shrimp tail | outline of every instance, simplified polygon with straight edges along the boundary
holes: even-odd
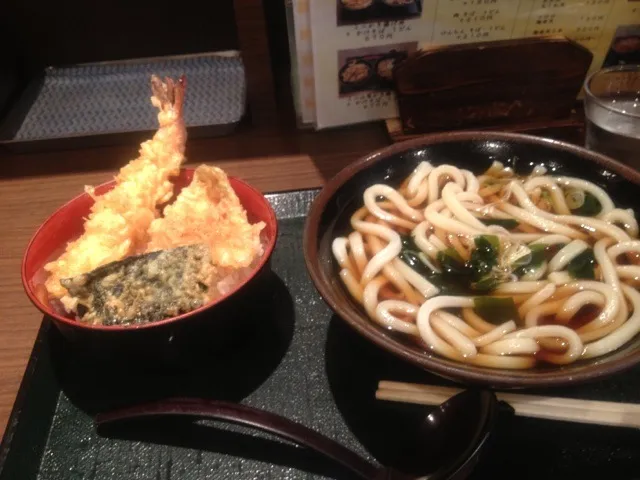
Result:
[[[177,84],[174,88],[174,107],[177,111],[179,116],[182,116],[185,94],[187,83],[186,77],[183,73],[178,80]]]
[[[153,95],[152,99],[152,103],[157,107],[164,111],[173,110],[179,117],[182,115],[186,86],[186,76],[182,75],[177,82],[166,76],[164,82],[156,75],[152,75],[151,80],[151,86]]]

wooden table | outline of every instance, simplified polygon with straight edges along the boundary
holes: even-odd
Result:
[[[42,317],[23,292],[20,275],[21,258],[28,241],[39,225],[60,205],[83,190],[84,185],[98,184],[110,179],[114,172],[137,154],[137,145],[19,155],[0,152],[0,227],[2,231],[0,247],[0,434],[4,430],[40,324]],[[318,187],[343,167],[360,156],[389,143],[388,136],[382,123],[322,132],[299,132],[288,126],[276,126],[251,130],[247,128],[232,136],[213,139],[193,139],[188,142],[187,159],[189,165],[204,163],[216,164],[232,175],[243,178],[264,192],[282,191]]]

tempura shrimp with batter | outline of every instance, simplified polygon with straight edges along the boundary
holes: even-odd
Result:
[[[163,83],[156,75],[151,77],[152,94],[151,103],[159,109],[158,116],[159,127],[152,139],[146,141],[141,144],[138,157],[122,168],[116,178],[116,185],[111,191],[99,196],[95,196],[93,188],[87,186],[86,191],[96,199],[84,224],[84,233],[76,240],[68,244],[66,250],[58,259],[47,264],[44,269],[50,273],[45,285],[50,296],[59,299],[69,311],[75,308],[60,280],[86,273],[106,264],[143,251],[148,241],[148,229],[154,219],[159,216],[158,206],[172,198],[173,186],[169,178],[178,175],[183,162],[187,135],[183,115],[186,80],[182,76],[177,82],[167,77]]]

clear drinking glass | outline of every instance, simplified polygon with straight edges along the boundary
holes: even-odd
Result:
[[[636,169],[640,169],[640,65],[626,65],[602,69],[594,73],[586,79],[585,86],[586,146],[590,149],[604,154],[622,162]]]

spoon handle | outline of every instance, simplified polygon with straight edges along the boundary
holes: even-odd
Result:
[[[234,403],[200,399],[179,398],[167,400],[130,407],[96,415],[95,423],[97,427],[120,421],[157,416],[184,416],[205,418],[250,427],[270,433],[292,442],[300,446],[309,448],[339,463],[364,479],[373,479],[378,474],[379,468],[373,465],[354,452],[334,441],[300,424],[279,415],[244,405]]]

